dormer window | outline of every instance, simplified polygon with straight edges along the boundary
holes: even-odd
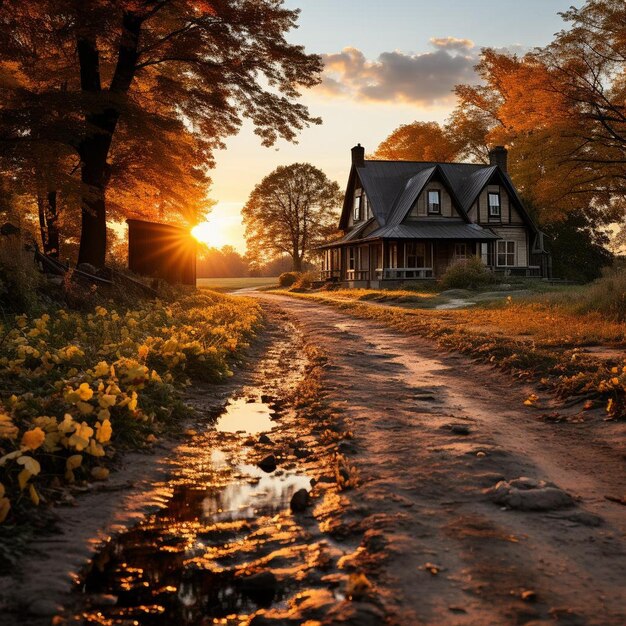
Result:
[[[441,214],[441,195],[439,190],[429,190],[427,199],[428,203],[428,214]]]
[[[354,222],[361,221],[362,217],[363,209],[363,202],[364,196],[359,189],[355,194],[354,200],[353,215]]]
[[[501,203],[500,194],[496,192],[488,192],[488,196],[489,218],[501,218]]]

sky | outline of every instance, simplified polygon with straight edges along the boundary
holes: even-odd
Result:
[[[416,121],[443,121],[453,109],[455,102],[452,90],[455,84],[476,82],[477,78],[473,69],[481,47],[501,48],[520,53],[547,44],[564,25],[558,13],[572,5],[581,6],[579,0],[284,0],[287,7],[300,9],[299,27],[288,35],[289,41],[303,45],[308,52],[322,55],[325,65],[322,85],[303,93],[301,101],[309,107],[312,114],[323,118],[323,125],[307,128],[299,134],[297,145],[282,141],[270,148],[261,146],[251,124],[245,123],[239,134],[227,140],[227,148],[216,153],[217,166],[212,172],[211,198],[217,201],[202,232],[213,246],[232,245],[245,253],[244,231],[241,221],[240,210],[256,183],[278,166],[298,162],[310,162],[344,187],[350,165],[350,148],[360,142],[369,153],[399,125]]]

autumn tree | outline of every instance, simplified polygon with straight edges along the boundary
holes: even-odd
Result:
[[[584,214],[596,230],[623,220],[626,209],[626,116],[626,5],[619,0],[590,0],[580,9],[573,8],[561,15],[571,26],[557,34],[553,43],[541,50],[519,57],[487,49],[483,50],[477,69],[483,81],[480,85],[460,85],[456,90],[460,103],[448,123],[463,146],[462,151],[480,157],[477,145],[506,144],[509,148],[510,175],[529,203],[537,207],[539,219],[543,224],[566,220],[570,214]]]
[[[296,163],[289,166],[280,166],[263,179],[254,189],[242,211],[249,258],[260,265],[286,253],[292,258],[293,271],[301,271],[304,262],[316,247],[326,242],[336,229],[341,196],[338,184],[328,179],[322,171],[308,163]]]
[[[380,144],[373,155],[373,159],[390,160],[424,161],[433,162],[452,162],[459,156],[459,145],[448,128],[442,126],[436,122],[416,122],[399,126]]]
[[[81,215],[79,262],[102,266],[105,260],[107,212],[105,194],[113,185],[120,208],[137,192],[140,199],[156,199],[156,213],[167,211],[173,203],[186,201],[185,188],[175,181],[189,181],[194,192],[207,184],[207,167],[212,164],[214,149],[222,147],[224,138],[238,131],[244,117],[251,119],[264,145],[271,145],[279,138],[290,140],[306,125],[318,122],[297,99],[300,89],[316,85],[321,67],[321,59],[286,41],[285,34],[295,26],[299,11],[284,9],[281,0],[97,0],[87,3],[71,0],[41,0],[36,3],[7,0],[0,5],[0,44],[4,53],[0,67],[0,88],[10,92],[0,116],[0,140],[12,158],[17,158],[17,147],[50,145],[63,157],[44,186],[48,194],[59,190],[59,180],[80,174],[77,184]],[[177,190],[168,197],[167,185]],[[34,167],[27,156],[25,169]]]

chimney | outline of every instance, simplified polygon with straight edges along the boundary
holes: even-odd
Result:
[[[357,167],[364,167],[364,162],[365,150],[360,143],[351,149],[352,159],[352,164]]]
[[[503,172],[507,173],[507,166],[508,150],[503,146],[496,146],[489,151],[489,159],[490,165],[498,165]]]

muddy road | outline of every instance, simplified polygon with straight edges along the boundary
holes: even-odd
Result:
[[[402,335],[327,306],[266,293],[257,294],[267,314],[267,328],[238,375],[222,390],[193,389],[188,399],[204,417],[190,427],[184,440],[164,447],[153,461],[131,457],[107,492],[90,494],[59,510],[55,534],[35,541],[37,552],[24,559],[21,584],[0,580],[4,592],[2,624],[196,625],[279,626],[346,624],[368,626],[381,624],[501,626],[505,625],[620,626],[626,623],[626,508],[610,499],[624,495],[624,426],[590,419],[580,423],[545,423],[539,410],[522,405],[531,389],[490,368],[459,355],[440,352],[432,342]]]
[[[365,539],[359,560],[373,572],[387,612],[401,624],[582,624],[626,624],[626,508],[605,498],[626,493],[624,427],[597,421],[575,424],[544,423],[539,410],[522,405],[532,390],[492,368],[477,364],[462,355],[441,353],[431,342],[397,334],[372,322],[358,319],[327,306],[278,296],[259,294],[266,302],[279,303],[309,341],[322,347],[329,356],[324,378],[327,400],[354,434],[350,459],[359,470],[361,485],[349,493],[346,518],[356,518]],[[484,493],[502,480],[509,481],[522,477],[553,483],[557,487],[526,489],[540,485],[526,480],[506,493]]]

